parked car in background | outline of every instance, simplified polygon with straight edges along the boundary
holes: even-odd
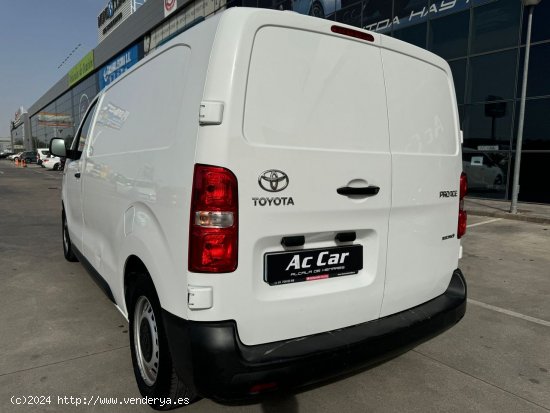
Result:
[[[54,156],[48,156],[47,158],[43,160],[42,165],[44,167],[49,170],[62,170],[62,162],[60,157]]]
[[[43,161],[50,155],[48,148],[38,148],[37,151],[37,165],[42,165]]]
[[[0,153],[0,159],[4,159],[10,157],[8,156],[13,155],[13,152],[7,151]]]
[[[505,172],[497,162],[489,154],[481,152],[465,152],[463,158],[463,171],[467,174],[469,187],[476,190],[502,190],[505,182]]]
[[[19,159],[20,161],[24,161],[27,163],[36,163],[37,161],[37,152],[35,151],[25,151],[19,155]]]
[[[19,160],[20,155],[24,152],[19,152],[14,154],[13,154],[9,156],[8,155],[8,159],[12,161]]]
[[[324,18],[332,14],[341,9],[342,5],[340,0],[293,0],[291,10],[302,14],[306,14],[315,17]]]

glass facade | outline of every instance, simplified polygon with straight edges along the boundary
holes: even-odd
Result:
[[[219,0],[210,12],[226,7],[241,6],[292,10],[386,34],[434,52],[447,60],[453,73],[461,125],[464,135],[463,166],[469,176],[470,194],[474,196],[509,199],[511,182],[513,173],[526,32],[526,11],[519,0],[230,0]],[[532,42],[525,120],[520,200],[529,201],[550,202],[550,191],[536,183],[541,172],[547,175],[550,158],[550,32],[550,1],[543,1],[535,9],[533,23]],[[96,74],[92,75],[31,117],[32,135],[37,146],[45,146],[53,136],[72,139],[88,105],[99,89]],[[190,6],[144,36],[145,55],[177,29],[178,24],[182,27],[197,18],[195,7]]]
[[[489,198],[510,199],[514,162],[525,44],[527,15],[520,0],[366,0],[358,2],[339,0],[336,7],[342,10],[326,14],[325,18],[390,35],[436,53],[448,61],[453,74],[462,128],[464,133],[463,166],[469,177],[470,195]],[[550,1],[539,3],[534,12],[525,120],[519,200],[537,202],[550,202],[550,189],[537,184],[540,174],[549,174],[550,155],[550,56]],[[344,10],[356,10],[359,6],[362,13],[355,11],[352,16]],[[312,14],[303,9],[295,11]]]
[[[87,78],[72,89],[66,92],[37,113],[31,117],[31,127],[34,143],[37,148],[49,146],[49,142],[53,137],[64,138],[67,142],[71,142],[75,135],[76,130],[90,103],[98,92],[97,76],[93,74]]]
[[[25,125],[21,124],[11,131],[11,135],[13,140],[13,145],[15,146],[11,149],[23,149],[24,147],[25,139],[24,126]]]

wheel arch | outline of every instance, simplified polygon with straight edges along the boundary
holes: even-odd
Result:
[[[171,230],[170,226],[177,227],[174,220],[168,220],[164,216],[164,221],[160,221],[155,212],[149,206],[142,203],[133,203],[121,217],[125,221],[120,223],[123,229],[120,238],[116,240],[119,247],[116,259],[116,275],[113,280],[113,294],[117,303],[123,312],[127,314],[127,292],[133,281],[130,274],[137,272],[146,272],[154,287],[162,308],[181,317],[187,317],[187,280],[184,265],[188,262],[179,256],[174,257],[180,250],[174,245],[179,245],[183,240],[174,238],[173,233],[180,234],[177,230],[171,234],[166,232]]]
[[[128,307],[129,293],[131,290],[137,279],[137,274],[140,274],[148,278],[154,287],[157,295],[156,287],[148,269],[144,262],[137,256],[132,254],[133,255],[128,256],[124,265],[124,275],[123,279],[124,297],[124,303],[127,315],[128,313]]]

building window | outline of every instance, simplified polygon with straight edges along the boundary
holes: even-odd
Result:
[[[531,41],[534,42],[550,40],[550,2],[544,0],[538,5],[536,7],[533,14],[532,31]],[[523,15],[522,34],[522,44],[525,44],[527,28],[528,10],[524,9]]]
[[[464,147],[480,150],[509,150],[510,144],[513,112],[513,101],[501,101],[499,102],[490,102],[472,105],[467,105],[465,108],[463,125],[464,129]]]
[[[543,99],[530,99],[526,101],[523,137],[522,150],[550,150],[550,97]],[[514,131],[514,148],[516,143],[518,122],[516,121]],[[519,111],[519,100],[516,105],[516,119],[518,119]]]
[[[428,46],[430,50],[446,59],[451,59],[466,56],[467,52],[469,28],[470,12],[466,11],[430,21],[430,30]]]
[[[508,51],[479,56],[470,59],[468,79],[469,86],[467,99],[471,102],[478,102],[513,99],[514,97],[517,61],[517,49]]]
[[[524,152],[522,155],[520,177],[520,186],[519,201],[529,202],[550,203],[550,192],[544,182],[541,178],[548,175],[548,165],[550,165],[550,153],[546,152]],[[510,179],[510,188],[512,184],[512,179]],[[510,174],[514,173],[512,167]],[[512,156],[515,156],[515,152],[512,152]]]
[[[396,38],[420,47],[426,48],[427,23],[421,23],[413,26],[398,30],[393,32],[393,36]]]
[[[392,28],[392,2],[387,0],[374,0],[372,1],[363,2],[362,23],[362,27],[368,30],[385,32]]]
[[[543,44],[532,46],[530,53],[529,70],[528,74],[527,97],[550,95],[550,43]],[[522,48],[520,54],[520,60],[518,82],[517,97],[519,97],[521,93],[521,88],[523,76],[523,69],[525,48]]]
[[[399,21],[399,27],[394,26],[393,28],[395,29],[415,24],[427,20],[429,13],[429,4],[428,0],[394,0],[394,15]]]
[[[486,198],[504,199],[506,196],[506,186],[508,178],[508,174],[510,157],[509,152],[481,151],[465,149],[463,152],[463,171],[467,174],[468,180],[468,193]]]
[[[510,47],[518,45],[519,28],[521,8],[521,2],[518,0],[498,0],[485,5],[479,6],[473,9],[473,24],[471,47],[472,53],[478,53]]]
[[[83,81],[74,88],[72,90],[74,123],[75,127],[75,133],[89,105],[97,93],[98,93],[97,76],[94,74]]]
[[[357,27],[361,27],[362,6],[363,2],[359,2],[349,6],[336,11],[335,16],[335,21],[339,22]]]

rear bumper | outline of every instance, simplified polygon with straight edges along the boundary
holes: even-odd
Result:
[[[210,322],[199,322],[187,321],[164,311],[163,316],[170,348],[178,375],[188,383],[193,383],[201,396],[223,402],[249,400],[258,396],[250,390],[254,385],[265,384],[269,387],[276,385],[276,389],[301,387],[372,366],[396,356],[441,333],[458,322],[465,315],[467,290],[466,283],[461,271],[456,269],[448,288],[442,295],[411,309],[376,320],[345,328],[295,339],[252,346],[244,345],[239,338],[236,323],[232,321]]]

